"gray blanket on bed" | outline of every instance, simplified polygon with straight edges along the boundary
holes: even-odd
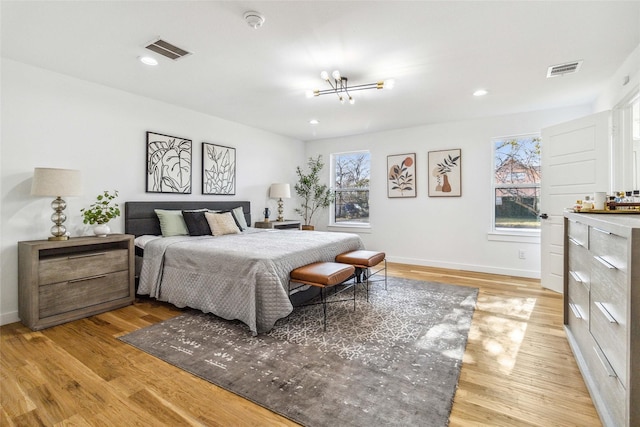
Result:
[[[138,292],[169,302],[179,307],[189,307],[212,313],[226,319],[237,319],[245,323],[254,334],[269,331],[278,319],[285,317],[293,310],[288,295],[288,278],[291,270],[317,261],[334,261],[336,254],[364,248],[359,236],[355,234],[289,230],[259,230],[251,229],[240,234],[219,236],[180,236],[157,239],[146,244]]]

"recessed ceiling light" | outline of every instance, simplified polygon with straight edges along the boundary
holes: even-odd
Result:
[[[475,96],[480,97],[478,96],[483,96],[489,93],[488,92],[486,89],[478,89],[472,94]]]
[[[154,58],[149,56],[142,56],[138,58],[140,59],[139,60],[146,65],[154,66],[158,65],[158,61]]]
[[[319,121],[316,119],[311,119],[310,121],[309,119],[309,124],[311,125],[315,125],[319,124]]]

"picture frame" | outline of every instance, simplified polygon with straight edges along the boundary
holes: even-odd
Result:
[[[407,153],[387,156],[387,194],[388,198],[404,198],[417,196],[416,185],[416,153]]]
[[[235,195],[236,191],[236,152],[235,148],[204,142],[202,144],[202,195]]]
[[[444,150],[428,152],[428,193],[429,197],[459,197],[462,195],[461,186],[461,170],[462,166],[461,149]]]
[[[146,193],[170,193],[191,194],[192,188],[192,141],[189,139],[146,131]]]

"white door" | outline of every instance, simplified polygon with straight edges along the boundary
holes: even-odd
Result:
[[[541,196],[540,204],[541,214],[541,283],[543,287],[559,292],[563,292],[563,267],[564,259],[563,236],[563,210],[573,206],[576,201],[597,191],[609,191],[610,175],[609,171],[610,157],[610,112],[607,111],[543,129],[542,133]]]

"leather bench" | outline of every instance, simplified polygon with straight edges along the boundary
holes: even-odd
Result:
[[[327,289],[343,283],[354,277],[355,269],[352,265],[334,262],[318,262],[297,268],[291,271],[289,283],[289,291],[296,289],[301,286],[291,289],[291,283],[297,283],[303,285],[308,285],[320,288],[321,303],[304,304],[297,307],[309,305],[322,304],[324,316],[324,329],[326,332],[327,318],[327,298],[326,291]],[[353,286],[354,290],[353,299],[355,308],[355,286]],[[329,302],[346,301],[343,299],[339,300],[333,300]]]
[[[350,264],[356,268],[356,279],[358,283],[364,283],[367,293],[367,302],[369,295],[369,278],[374,275],[384,270],[385,276],[384,280],[385,284],[385,290],[387,290],[387,277],[386,254],[383,252],[364,250],[357,250],[341,254],[335,257],[335,261],[339,263]],[[383,267],[373,272],[369,270],[381,263],[384,263]],[[362,282],[362,276],[364,276],[364,282]]]

